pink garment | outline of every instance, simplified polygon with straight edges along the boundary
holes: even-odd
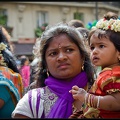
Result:
[[[25,65],[21,67],[23,68],[20,69],[20,73],[22,77],[23,84],[24,88],[27,88],[29,86],[30,80],[30,66]]]

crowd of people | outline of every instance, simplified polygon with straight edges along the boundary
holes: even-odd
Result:
[[[28,57],[23,55],[20,59],[20,65],[19,69],[18,69],[10,42],[10,37],[6,30],[2,26],[0,29],[0,91],[1,89],[0,98],[0,118],[69,118],[67,119],[76,118],[120,118],[120,96],[119,98],[120,90],[120,25],[120,21],[116,13],[109,12],[103,16],[91,30],[86,29],[82,21],[78,20],[72,20],[67,23],[59,23],[52,26],[47,26],[45,30],[40,37],[36,39],[36,42],[33,49],[34,60],[30,63]]]

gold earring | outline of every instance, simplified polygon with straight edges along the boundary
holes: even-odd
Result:
[[[49,78],[49,73],[47,68],[47,75]]]
[[[119,62],[120,60],[120,55],[118,58]]]
[[[82,69],[84,72],[84,61],[82,65]]]

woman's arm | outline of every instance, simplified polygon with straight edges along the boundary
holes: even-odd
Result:
[[[24,115],[18,114],[16,113],[13,118],[29,118],[29,117]]]
[[[0,85],[0,110],[9,99],[10,101],[10,95],[5,85]]]

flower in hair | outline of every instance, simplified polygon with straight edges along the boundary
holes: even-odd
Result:
[[[1,51],[6,49],[7,45],[6,46],[3,42],[1,43],[0,44],[0,53]]]
[[[0,65],[2,65],[6,66],[6,63],[4,62],[4,58],[2,54],[1,55],[1,51],[5,50],[7,46],[7,44],[6,46],[3,42],[1,43],[0,44]]]
[[[117,20],[113,19],[108,20],[104,19],[100,19],[97,23],[95,27],[99,29],[108,30],[112,30],[116,32],[120,32],[120,21],[118,18]]]

